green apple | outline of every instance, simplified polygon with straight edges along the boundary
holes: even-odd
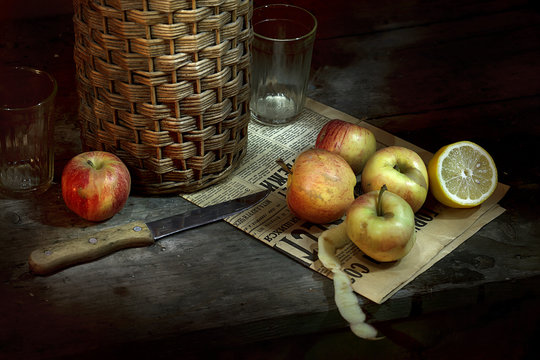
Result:
[[[414,245],[416,239],[414,224],[414,214],[409,204],[399,196],[386,190],[386,185],[378,191],[374,191],[362,195],[355,200],[348,209],[345,221],[322,232],[318,239],[318,257],[324,267],[333,272],[335,302],[341,315],[349,324],[352,332],[357,336],[366,339],[378,339],[376,329],[366,322],[366,317],[359,305],[349,277],[342,268],[340,261],[337,256],[336,250],[342,248],[351,241],[364,253],[374,259],[383,262],[395,261],[404,257]]]
[[[385,184],[389,191],[398,195],[408,202],[415,213],[421,208],[425,201],[428,193],[428,175],[425,163],[416,152],[407,148],[399,146],[389,146],[379,150],[369,159],[364,168],[361,175],[361,186],[364,193],[379,189]]]
[[[348,322],[353,333],[361,338],[370,339],[377,339],[377,330],[366,322],[366,317],[359,305],[353,291],[351,281],[343,269],[337,255],[336,250],[342,248],[352,241],[362,252],[375,260],[382,262],[390,262],[399,260],[409,253],[414,244],[416,239],[414,223],[414,214],[409,204],[399,196],[386,190],[386,185],[379,190],[366,193],[355,199],[348,209],[345,221],[338,225],[322,232],[318,239],[318,257],[324,267],[333,272],[335,302],[341,315]]]
[[[346,231],[349,238],[363,253],[380,262],[389,262],[401,259],[408,253],[415,243],[415,226],[414,213],[410,205],[401,197],[389,191],[383,186],[381,190],[375,190],[361,195],[352,203],[347,212],[346,221]]]

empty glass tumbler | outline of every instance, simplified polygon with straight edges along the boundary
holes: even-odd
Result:
[[[285,125],[295,120],[303,109],[305,102],[307,85],[309,78],[313,48],[317,25],[317,20],[311,13],[299,7],[283,4],[277,4],[264,6],[254,9],[252,20],[254,35],[251,56],[251,93],[250,108],[252,117],[256,122],[268,125]]]
[[[32,194],[38,194],[47,190],[52,182],[54,170],[54,133],[52,112],[54,100],[57,92],[57,85],[55,79],[46,72],[25,67],[12,67],[8,68],[0,68],[0,197],[22,198]]]

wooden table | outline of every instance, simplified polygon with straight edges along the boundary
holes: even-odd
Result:
[[[32,200],[0,200],[0,358],[22,359],[76,356],[80,358],[119,354],[158,358],[189,351],[244,344],[279,337],[319,333],[346,328],[333,303],[333,283],[222,221],[164,239],[154,246],[123,251],[98,261],[65,270],[49,277],[36,277],[28,273],[27,257],[33,249],[56,240],[134,220],[150,220],[195,207],[179,197],[131,196],[125,208],[111,220],[98,225],[81,220],[63,205],[58,178],[66,161],[81,151],[77,118],[77,102],[72,55],[73,31],[70,13],[35,19],[7,19],[0,24],[0,58],[3,63],[33,66],[51,72],[60,84],[55,112],[56,126],[55,183],[49,191]],[[525,301],[538,303],[540,281],[539,168],[537,140],[540,134],[540,15],[537,6],[527,1],[454,2],[450,1],[417,2],[405,1],[390,2],[294,1],[310,10],[320,19],[308,95],[313,99],[371,123],[432,152],[450,142],[467,139],[479,143],[492,154],[498,167],[500,181],[512,187],[500,204],[508,210],[380,306],[359,297],[371,323],[382,326],[389,321],[473,307],[493,307],[502,311]],[[538,310],[520,317],[527,327],[540,319]]]

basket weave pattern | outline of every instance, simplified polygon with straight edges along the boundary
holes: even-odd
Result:
[[[134,190],[150,194],[193,192],[221,180],[231,172],[246,152],[249,115],[249,73],[252,0],[74,0],[75,58],[79,98],[79,119],[84,150],[102,150],[114,153],[122,159],[131,171]]]

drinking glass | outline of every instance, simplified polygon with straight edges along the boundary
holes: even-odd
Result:
[[[250,108],[252,117],[256,122],[267,125],[284,125],[290,123],[296,119],[304,107],[317,25],[317,20],[311,13],[297,6],[282,4],[274,4],[256,8],[253,12],[252,22],[254,34],[251,55],[251,93]]]
[[[12,67],[8,68],[0,68],[0,195],[13,198],[22,198],[34,194],[42,193],[47,190],[52,182],[54,167],[54,133],[52,112],[54,100],[57,92],[57,85],[55,79],[46,72],[26,67]]]

